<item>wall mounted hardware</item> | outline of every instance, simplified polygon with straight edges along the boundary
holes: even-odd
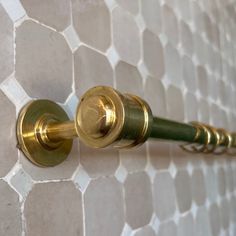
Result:
[[[207,153],[221,154],[226,153],[231,154],[231,148],[236,146],[236,133],[230,133],[223,129],[217,129],[208,125],[196,122],[192,122],[188,124],[181,123],[153,116],[149,105],[142,99],[134,95],[126,94],[122,94],[114,89],[106,86],[98,86],[87,91],[82,97],[76,112],[75,121],[71,121],[63,109],[57,104],[48,100],[34,100],[25,105],[20,112],[17,122],[17,132],[18,146],[29,160],[35,164],[44,167],[57,165],[66,159],[71,150],[72,146],[73,138],[78,137],[85,144],[93,148],[103,148],[109,146],[115,148],[130,148],[142,144],[149,138],[178,141],[186,143],[181,145],[181,148],[187,151],[196,153],[200,152]]]

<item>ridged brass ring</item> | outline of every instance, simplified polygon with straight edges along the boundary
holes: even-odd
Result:
[[[208,129],[209,129],[211,133],[212,133],[215,140],[215,142],[213,145],[212,143],[212,147],[204,151],[206,152],[203,153],[213,153],[218,146],[220,145],[221,137],[219,133],[216,128],[213,127],[209,125],[203,125]]]
[[[206,125],[202,124],[203,123],[195,122],[194,121],[189,123],[194,126],[196,128],[196,132],[193,143],[181,145],[179,146],[185,151],[192,153],[198,153],[205,152],[203,153],[208,153],[212,152],[207,149],[207,148],[210,142],[212,137],[211,133]],[[195,144],[195,143],[198,139],[200,136],[202,130],[206,135],[205,134],[206,140],[207,141],[203,144],[199,144],[201,145]],[[197,148],[200,146],[201,146],[201,148]]]
[[[231,156],[235,156],[236,154],[236,152],[232,152],[230,151],[232,146],[233,146],[233,140],[234,142],[233,138],[236,134],[234,133],[230,133],[231,139],[231,146],[228,148],[227,153],[228,154]]]
[[[197,141],[199,137],[201,132],[201,128],[198,126],[194,126],[196,130],[196,135],[195,133],[194,141],[191,143],[190,143],[179,145],[181,149],[182,149],[187,152],[192,153],[196,151],[193,151],[192,147],[195,141]]]
[[[223,146],[221,151],[215,151],[214,154],[219,155],[226,153],[230,148],[232,144],[233,139],[232,138],[231,134],[225,130],[223,129],[217,129],[218,133],[219,133],[221,138],[220,137],[221,141],[220,139],[220,144],[223,144],[225,141],[226,139],[226,144]]]
[[[203,124],[198,122],[191,122],[191,124],[192,124],[196,127],[198,127],[204,131],[205,135],[205,143],[203,144],[196,144],[193,146],[192,147],[193,151],[197,153],[205,152],[207,148],[207,147],[210,143],[211,141],[212,135],[208,128]]]

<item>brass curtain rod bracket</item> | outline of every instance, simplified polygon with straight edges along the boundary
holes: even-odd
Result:
[[[231,148],[236,146],[236,134],[232,133],[203,124],[197,122],[188,124],[181,123],[165,119],[154,117],[148,104],[142,99],[134,95],[126,94],[122,94],[114,89],[106,86],[98,86],[87,91],[82,97],[77,109],[75,117],[75,121],[71,121],[64,110],[57,104],[48,100],[34,100],[25,105],[21,111],[17,120],[17,132],[18,146],[29,160],[35,164],[42,167],[53,166],[59,164],[66,159],[72,148],[73,138],[77,137],[88,146],[95,148],[103,148],[109,146],[117,148],[130,148],[144,143],[149,137],[167,140],[181,141],[187,143],[180,146],[185,150],[196,153],[199,152],[221,154],[229,151]]]

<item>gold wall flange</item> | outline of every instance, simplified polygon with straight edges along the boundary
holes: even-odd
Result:
[[[59,140],[55,142],[50,141],[47,136],[47,126],[52,123],[65,122],[69,120],[69,118],[63,109],[57,104],[51,101],[47,100],[34,100],[25,105],[20,112],[17,122],[17,129],[18,147],[26,156],[30,161],[39,166],[44,167],[48,167],[57,165],[64,161],[67,157],[71,150],[73,140],[69,139]]]

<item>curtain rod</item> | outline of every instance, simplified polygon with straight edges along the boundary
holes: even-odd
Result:
[[[236,133],[231,133],[221,128],[215,128],[209,125],[198,122],[182,123],[153,116],[151,109],[148,104],[144,100],[137,96],[129,94],[122,94],[113,88],[105,86],[98,86],[88,90],[82,97],[77,109],[74,121],[71,121],[66,113],[59,105],[52,101],[48,100],[34,100],[25,105],[20,112],[17,121],[17,131],[18,147],[30,161],[39,166],[44,167],[54,166],[60,163],[66,159],[72,148],[73,138],[78,137],[84,144],[93,148],[103,148],[107,147],[128,149],[142,144],[149,138],[153,138],[159,140],[164,140],[177,141],[181,142],[180,147],[186,151],[194,153],[212,153],[217,155],[226,153],[233,156],[232,148],[236,147]]]

